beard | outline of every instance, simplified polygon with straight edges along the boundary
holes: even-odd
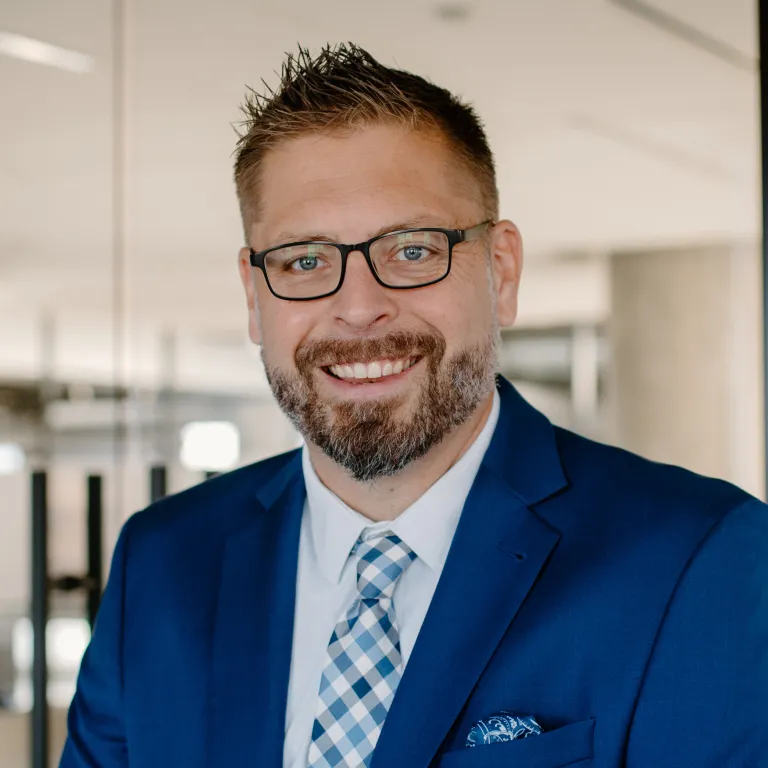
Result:
[[[500,331],[496,325],[486,339],[474,346],[460,350],[446,360],[446,339],[438,332],[397,332],[375,339],[345,340],[335,339],[314,341],[300,346],[295,353],[296,372],[287,372],[270,365],[262,346],[262,357],[269,383],[279,405],[306,440],[313,443],[358,481],[370,483],[387,476],[395,475],[412,462],[422,457],[451,431],[466,421],[495,386]],[[396,395],[375,401],[348,401],[323,398],[318,390],[316,378],[318,368],[351,361],[369,361],[379,359],[399,359],[419,356],[427,364],[411,413],[399,414],[407,405],[409,394]]]

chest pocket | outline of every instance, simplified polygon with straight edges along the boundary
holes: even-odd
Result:
[[[590,765],[593,754],[593,739],[595,719],[590,718],[539,735],[504,743],[481,746],[448,752],[444,754],[437,764],[437,768],[563,768],[579,763],[585,768]]]

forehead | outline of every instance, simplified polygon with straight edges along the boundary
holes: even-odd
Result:
[[[426,225],[453,226],[464,224],[481,210],[479,189],[471,174],[459,163],[457,156],[440,137],[422,131],[408,130],[395,126],[378,125],[327,134],[314,134],[286,140],[267,153],[263,161],[259,189],[261,216],[251,229],[259,245],[270,244],[279,233],[325,232],[331,237],[355,241],[391,222],[423,218]]]

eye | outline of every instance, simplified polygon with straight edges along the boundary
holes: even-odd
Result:
[[[414,244],[409,244],[400,249],[396,255],[396,259],[400,260],[404,260],[412,262],[418,261],[428,256],[429,252],[427,248],[423,246]]]
[[[306,272],[314,271],[319,266],[320,262],[319,258],[314,255],[306,255],[292,261],[289,265],[289,269],[293,271]]]

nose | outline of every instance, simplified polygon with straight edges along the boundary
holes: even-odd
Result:
[[[382,286],[377,282],[362,253],[356,251],[349,254],[343,283],[339,291],[332,297],[334,301],[333,310],[336,320],[354,331],[365,331],[385,324],[396,316],[397,309],[392,290]]]

